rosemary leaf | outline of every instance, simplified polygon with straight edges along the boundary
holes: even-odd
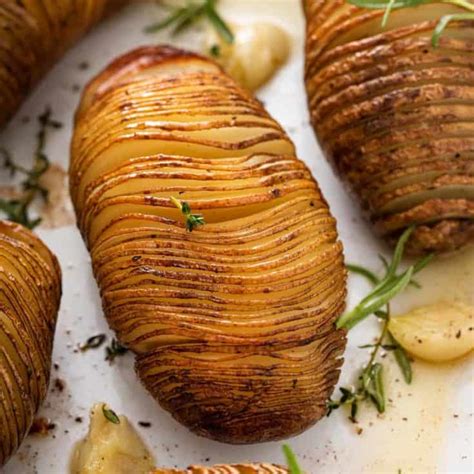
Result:
[[[371,283],[375,285],[379,283],[379,278],[371,271],[361,266],[353,264],[347,264],[346,267],[349,271],[353,273],[358,274],[364,277]]]
[[[219,14],[216,9],[215,4],[215,0],[208,0],[205,6],[206,8],[207,16],[209,20],[218,34],[222,37],[224,41],[231,45],[234,41],[234,34],[226,23]]]
[[[390,342],[395,349],[393,351],[395,359],[402,373],[404,379],[407,384],[411,384],[413,375],[412,370],[411,362],[406,351],[396,340],[393,335],[389,330],[388,333],[388,338]]]
[[[295,454],[289,445],[285,444],[284,446],[283,444],[283,449],[287,462],[290,474],[304,474],[300,466],[299,465],[297,458]]]
[[[185,217],[185,225],[188,232],[192,232],[196,228],[205,224],[204,217],[200,214],[193,214],[190,207],[189,203],[184,201],[180,201],[174,197],[170,197],[171,202],[180,210]]]
[[[106,347],[106,356],[105,360],[109,362],[112,365],[116,358],[122,356],[128,352],[128,348],[122,345],[114,338],[109,346]]]

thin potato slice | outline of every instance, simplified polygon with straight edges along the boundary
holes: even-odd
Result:
[[[57,260],[42,243],[29,231],[18,225],[0,221],[0,467],[5,464],[11,455],[17,450],[30,428],[35,414],[46,395],[49,379],[54,331],[61,292],[61,276]]]
[[[346,277],[335,224],[317,185],[306,166],[295,157],[294,146],[279,125],[265,111],[263,107],[210,60],[169,47],[140,48],[116,60],[87,87],[77,114],[70,171],[71,190],[79,225],[90,250],[106,316],[122,343],[135,352],[137,372],[148,390],[174,417],[198,434],[231,443],[261,442],[291,436],[309,427],[326,413],[326,403],[338,378],[346,334],[334,329],[334,322],[343,309]],[[193,211],[204,215],[206,225],[187,233],[181,214],[169,197],[188,201]]]
[[[343,0],[304,0],[307,22],[306,65],[306,86],[313,125],[324,152],[361,202],[363,209],[374,225],[376,231],[393,244],[404,229],[413,224],[418,225],[408,244],[410,253],[421,253],[450,251],[474,241],[474,169],[472,164],[474,137],[474,23],[468,21],[451,23],[441,38],[439,48],[431,45],[431,36],[438,19],[447,14],[461,12],[460,7],[440,2],[392,11],[386,28],[380,27],[384,9],[373,10],[356,7]]]

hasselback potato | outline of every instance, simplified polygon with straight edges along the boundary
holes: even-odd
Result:
[[[10,119],[35,84],[63,53],[107,12],[115,9],[123,0],[57,0],[53,2],[49,0],[1,0],[0,5],[0,128]]]
[[[288,469],[274,465],[266,464],[242,464],[238,465],[220,465],[208,468],[196,466],[192,466],[184,471],[174,469],[170,470],[166,469],[158,469],[151,474],[287,474],[289,473]]]
[[[47,392],[50,370],[54,331],[61,292],[61,276],[57,260],[38,238],[28,230],[19,225],[0,221],[0,468],[17,449],[30,428],[35,414]]]
[[[326,402],[338,378],[346,334],[334,329],[334,322],[344,307],[346,275],[335,223],[313,177],[304,164],[295,157],[295,148],[281,127],[264,111],[263,107],[209,59],[169,47],[143,47],[118,59],[88,85],[77,113],[70,171],[71,192],[80,228],[90,250],[106,316],[121,342],[135,352],[137,372],[149,391],[174,417],[198,434],[231,443],[248,443],[283,438],[302,431],[326,413]],[[194,213],[203,213],[206,224],[188,233],[183,216],[169,197],[187,202]]]
[[[393,243],[405,228],[413,224],[418,225],[409,242],[409,250],[413,253],[438,252],[452,250],[474,241],[474,179],[473,175],[474,129],[474,21],[453,21],[442,35],[438,48],[432,45],[433,31],[442,15],[453,13],[464,13],[463,9],[441,2],[392,10],[386,28],[381,27],[383,9],[373,10],[356,7],[343,0],[304,0],[307,22],[306,67],[306,86],[313,125],[324,151],[353,192],[357,194],[376,231]]]

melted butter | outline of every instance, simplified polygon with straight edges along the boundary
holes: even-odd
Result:
[[[207,53],[211,52],[213,57],[226,71],[232,77],[243,86],[252,91],[257,89],[271,79],[278,70],[288,59],[291,50],[290,39],[285,30],[274,24],[266,22],[261,22],[248,25],[230,25],[234,33],[234,44],[229,44],[219,37],[214,29],[209,30],[205,43],[205,49]]]
[[[449,432],[447,421],[456,414],[456,407],[452,406],[453,395],[459,383],[472,368],[472,356],[456,363],[434,365],[425,362],[417,361],[413,363],[414,379],[411,385],[406,385],[402,378],[398,367],[387,357],[384,365],[386,370],[385,377],[388,400],[386,413],[380,415],[368,407],[360,412],[358,428],[362,428],[358,450],[363,461],[361,468],[364,472],[383,473],[396,473],[399,468],[402,472],[433,473],[438,472],[441,453]]]
[[[147,474],[153,470],[154,464],[152,456],[139,436],[126,417],[120,416],[120,424],[115,424],[107,420],[103,413],[103,404],[97,404],[92,408],[90,428],[86,438],[77,444],[73,453],[70,465],[70,474],[131,474]]]

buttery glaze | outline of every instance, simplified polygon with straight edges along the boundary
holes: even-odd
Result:
[[[46,396],[49,380],[54,333],[61,292],[61,275],[57,260],[39,239],[22,226],[0,220],[0,469],[18,448],[31,427],[35,414]]]
[[[252,97],[206,58],[169,47],[151,47],[138,49],[118,59],[88,85],[77,115],[70,172],[72,196],[81,230],[91,253],[95,274],[101,290],[105,313],[120,342],[135,352],[137,372],[152,395],[181,422],[200,435],[231,443],[259,442],[287,437],[308,428],[326,413],[326,401],[337,380],[346,334],[333,328],[345,302],[345,272],[334,220],[315,182],[305,165],[295,157],[294,146],[281,128]],[[207,224],[190,233],[186,231],[183,216],[170,199],[170,195],[188,202],[193,212],[203,214]]]
[[[290,54],[291,47],[289,35],[280,27],[275,24],[264,22],[245,25],[230,24],[235,37],[233,44],[228,44],[212,29],[208,32],[205,43],[205,51],[224,68],[224,70],[240,84],[253,92],[263,85],[275,75],[281,66],[285,64]]]

